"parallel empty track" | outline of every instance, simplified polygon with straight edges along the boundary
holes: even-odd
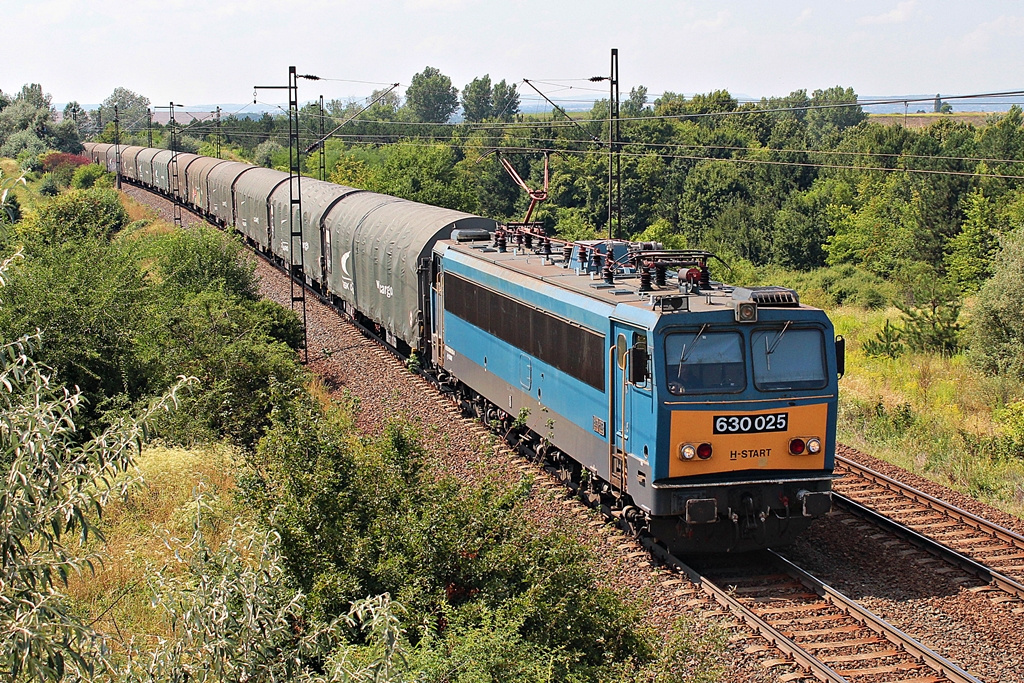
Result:
[[[990,582],[1020,604],[1013,607],[1013,612],[1024,615],[1024,537],[933,496],[909,486],[847,458],[836,455],[836,471],[847,475],[833,483],[838,506],[903,537],[940,558]]]

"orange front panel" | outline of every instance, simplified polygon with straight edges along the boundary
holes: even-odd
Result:
[[[744,470],[824,470],[827,418],[827,403],[747,412],[725,409],[706,411],[680,410],[673,411],[671,421],[669,477],[676,477]],[[815,455],[791,455],[788,449],[792,438],[805,438],[818,437],[823,448]],[[711,443],[713,455],[708,459],[681,460],[679,455],[681,446],[688,443],[697,446],[702,443]],[[715,418],[725,418],[718,423],[724,430],[749,429],[776,425],[780,414],[785,414],[785,429],[780,431],[764,431],[756,433],[715,433]]]

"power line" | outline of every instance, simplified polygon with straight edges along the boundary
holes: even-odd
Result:
[[[931,169],[909,168],[901,167],[897,168],[835,164],[825,164],[809,162],[779,161],[759,159],[725,158],[675,154],[648,154],[624,151],[621,155],[632,158],[644,158],[655,157],[665,159],[676,159],[725,163],[736,163],[752,165],[787,166],[806,168],[861,171],[902,172],[929,175],[1024,180],[1024,175],[985,173]],[[579,156],[590,155],[602,156],[611,153],[607,150],[583,150],[552,147],[502,147],[502,151],[509,152],[558,154]],[[438,144],[437,141],[412,140],[399,140],[398,143],[418,147],[428,147]],[[353,141],[353,144],[367,146],[379,143],[367,141]]]
[[[1024,160],[984,157],[972,157],[855,151],[715,145],[698,145],[623,141],[619,143],[631,150],[630,156],[652,156],[651,153],[635,153],[636,149],[695,150],[782,154],[801,154],[840,157],[881,158],[885,159],[1000,164],[1021,164]],[[576,139],[507,137],[494,139],[496,143],[506,142],[532,146],[518,148],[524,150],[569,152],[573,150],[566,147],[538,147],[537,144],[550,145],[560,143],[590,145],[594,141]],[[418,139],[395,133],[331,134],[330,139],[363,144],[394,144]],[[771,160],[759,160],[745,159],[746,163],[765,163],[811,167],[871,170],[882,170],[878,167]],[[225,127],[221,130],[232,137],[251,139],[265,137],[265,133]],[[652,155],[666,158],[730,160],[742,161],[736,158],[722,158],[697,155],[661,154]],[[884,170],[905,170],[935,173],[953,173],[932,169],[915,169],[911,168],[893,169]],[[446,143],[447,139],[432,139],[422,144],[431,145]],[[190,127],[185,132],[195,133],[213,129]],[[479,147],[498,148],[503,145],[480,143]],[[312,134],[302,136],[303,141],[316,140]],[[961,175],[978,175],[970,172],[956,172]],[[1008,175],[993,175],[992,177],[1016,177]]]

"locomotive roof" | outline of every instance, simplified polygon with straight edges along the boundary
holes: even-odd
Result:
[[[559,247],[552,247],[552,254],[545,257],[537,253],[535,249],[514,249],[510,244],[506,252],[499,252],[490,241],[463,242],[451,240],[443,242],[450,249],[509,271],[510,277],[525,276],[615,306],[623,304],[648,311],[654,309],[654,301],[664,296],[686,296],[686,310],[690,312],[710,312],[731,309],[736,300],[746,300],[761,289],[788,293],[793,299],[786,303],[759,302],[759,308],[782,308],[790,310],[815,310],[799,302],[795,292],[781,288],[742,288],[711,280],[709,286],[687,292],[681,288],[674,270],[668,276],[666,285],[660,287],[651,280],[650,291],[642,292],[639,274],[633,270],[615,272],[613,284],[607,284],[598,272],[580,272],[575,268],[567,267]],[[618,240],[596,240],[581,243],[588,246],[611,244],[624,254],[629,242]],[[666,308],[665,313],[674,312]]]

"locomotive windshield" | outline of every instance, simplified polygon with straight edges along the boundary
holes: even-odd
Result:
[[[793,329],[788,321],[780,328],[754,330],[751,337],[754,383],[759,390],[771,391],[825,388],[827,382],[823,333],[817,329]]]
[[[698,331],[670,334],[666,338],[667,388],[673,394],[725,392],[730,393],[743,391],[745,384],[744,360],[741,334],[734,332],[707,332],[705,327]]]

